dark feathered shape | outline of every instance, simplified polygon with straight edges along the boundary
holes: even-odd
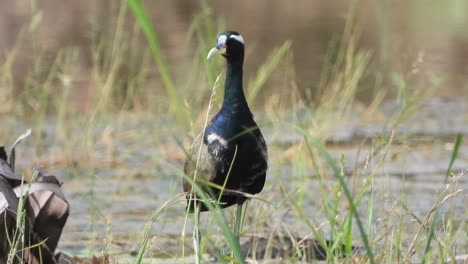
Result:
[[[17,144],[30,135],[32,129],[28,129],[28,130],[19,136],[16,140],[12,146],[8,157],[4,147],[5,146],[0,146],[0,176],[6,179],[13,188],[21,183],[21,177],[15,174],[15,148]]]
[[[262,134],[254,120],[244,95],[242,82],[243,74],[244,42],[242,37],[236,32],[229,31],[219,35],[217,49],[226,49],[224,56],[227,61],[227,66],[224,101],[221,109],[213,118],[203,133],[203,143],[201,144],[201,134],[195,141],[190,150],[184,169],[185,173],[190,177],[194,177],[198,154],[201,146],[200,156],[197,173],[197,183],[214,202],[220,201],[219,207],[224,208],[236,204],[242,204],[248,198],[238,192],[256,194],[263,190],[267,168],[267,147]],[[193,212],[194,204],[200,204],[201,212],[209,209],[201,202],[197,201],[190,203],[190,196],[191,187],[190,183],[184,181],[184,190],[187,194],[187,202],[192,205],[189,210]],[[220,198],[221,189],[205,184],[210,182],[218,186],[225,186]]]

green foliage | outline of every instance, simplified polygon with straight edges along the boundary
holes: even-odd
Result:
[[[334,160],[323,145],[321,144],[319,140],[313,137],[303,129],[296,127],[296,130],[300,133],[306,138],[307,142],[317,148],[324,157],[336,176],[347,199],[351,210],[351,214],[345,222],[345,226],[343,235],[346,237],[345,242],[345,246],[347,251],[349,252],[351,248],[351,225],[352,227],[351,217],[355,218],[361,237],[363,241],[366,252],[368,258],[370,263],[375,263],[374,258],[374,254],[369,242],[368,234],[365,230],[357,210],[358,202],[361,199],[354,199],[344,179],[344,175]],[[330,221],[334,221],[336,214],[332,214],[332,217],[328,216]],[[340,191],[335,192],[339,193]]]
[[[264,86],[266,82],[270,77],[274,71],[278,68],[283,59],[291,49],[292,41],[288,40],[283,43],[282,46],[274,50],[268,58],[266,62],[260,67],[255,75],[254,79],[250,81],[247,87],[249,87],[249,92],[247,96],[248,103],[254,103],[259,93]]]
[[[459,150],[462,140],[463,136],[461,133],[457,133],[456,136],[452,153],[451,157],[445,176],[446,176],[445,181],[446,182],[451,173],[452,169],[454,163],[457,158]]]
[[[148,40],[152,52],[153,58],[155,61],[161,77],[163,81],[165,89],[167,93],[172,106],[178,120],[183,126],[187,126],[188,124],[182,102],[172,78],[168,68],[168,66],[164,58],[164,55],[161,50],[158,38],[151,22],[147,14],[146,10],[142,1],[140,0],[128,0],[127,2],[132,10],[135,17],[142,29],[144,33]]]

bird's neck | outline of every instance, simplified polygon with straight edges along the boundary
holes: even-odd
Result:
[[[228,113],[233,114],[245,114],[250,113],[244,93],[243,88],[243,69],[242,62],[238,63],[232,62],[228,62],[226,75],[224,101],[221,109]]]

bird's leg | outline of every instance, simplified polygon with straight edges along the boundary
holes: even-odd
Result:
[[[193,241],[195,256],[195,263],[198,264],[201,262],[200,247],[201,243],[201,239],[199,227],[200,227],[199,223],[200,217],[200,204],[196,204],[195,207],[194,214],[194,218],[193,237]]]

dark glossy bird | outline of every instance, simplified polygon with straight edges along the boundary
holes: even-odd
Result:
[[[243,37],[238,33],[233,31],[228,31],[220,34],[217,38],[217,45],[208,53],[208,59],[221,51],[226,50],[222,55],[226,58],[227,64],[224,99],[221,109],[213,118],[202,134],[195,142],[190,150],[184,169],[185,173],[192,178],[196,175],[196,181],[215,204],[219,200],[218,206],[224,208],[236,204],[241,205],[248,199],[242,193],[256,194],[262,191],[265,182],[267,167],[267,147],[262,134],[255,121],[247,103],[243,89],[243,77],[244,43]],[[191,185],[184,180],[184,190],[187,194],[187,200],[191,213],[197,205],[201,211],[208,211],[206,205],[198,200],[195,195],[191,193]],[[203,145],[198,141],[203,137]]]

